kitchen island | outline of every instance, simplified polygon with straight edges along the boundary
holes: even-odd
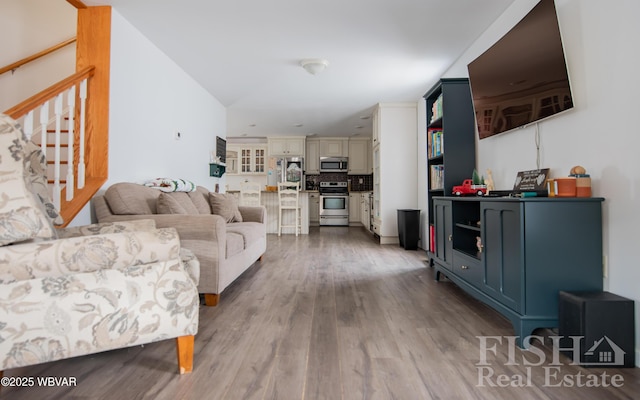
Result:
[[[278,193],[277,191],[263,191],[261,193],[261,205],[266,206],[267,216],[267,233],[274,234],[278,234],[278,212],[279,208]],[[299,201],[301,209],[301,234],[309,234],[309,192],[305,191],[300,191],[299,196]],[[283,213],[283,225],[294,225],[294,212],[288,210]],[[296,234],[293,228],[282,228],[282,234]],[[239,197],[239,191],[230,191],[232,190],[226,192]]]

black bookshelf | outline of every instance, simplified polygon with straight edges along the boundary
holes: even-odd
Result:
[[[431,247],[433,231],[431,227],[434,225],[433,196],[450,196],[453,186],[461,184],[464,179],[471,178],[473,170],[476,166],[475,149],[475,120],[469,83],[467,78],[443,78],[423,96],[426,102],[427,120],[427,140],[428,144],[427,155],[428,203],[429,215],[428,219],[429,253],[433,251]],[[442,147],[441,155],[431,150],[435,143],[430,143],[429,137],[433,130],[441,130],[440,140]],[[434,118],[433,105],[441,95],[441,113]],[[432,169],[442,169],[440,179],[434,179]]]

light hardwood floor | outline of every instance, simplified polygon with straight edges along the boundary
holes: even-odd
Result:
[[[267,254],[223,293],[217,307],[200,307],[200,332],[196,335],[194,371],[187,375],[178,376],[174,340],[24,368],[5,371],[5,376],[43,376],[76,377],[76,387],[1,389],[0,398],[16,399],[332,399],[638,399],[640,395],[640,369],[587,369],[569,365],[570,361],[562,356],[560,366],[551,366],[551,347],[543,347],[546,363],[538,366],[524,366],[522,356],[534,362],[539,359],[516,349],[509,363],[510,348],[505,339],[495,352],[488,351],[484,368],[477,365],[481,358],[479,336],[510,336],[514,334],[509,322],[488,307],[473,299],[447,280],[435,283],[433,270],[426,266],[424,251],[407,251],[395,245],[380,246],[360,228],[322,227],[298,237],[269,235]],[[600,377],[603,373],[622,376],[623,387],[577,387],[578,374],[593,381],[593,375]],[[491,387],[490,383],[499,384],[497,375],[522,376],[525,386],[529,375],[531,385],[523,387]],[[552,376],[548,383],[556,385],[565,374],[574,380],[574,387],[545,387],[545,373]],[[495,375],[489,379],[479,379],[479,371],[486,375],[491,369]]]

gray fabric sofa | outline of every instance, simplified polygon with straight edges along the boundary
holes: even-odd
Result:
[[[157,204],[162,191],[134,183],[117,183],[108,188],[104,194],[95,196],[92,201],[98,222],[108,222],[141,219],[153,219],[158,228],[171,227],[176,229],[180,237],[181,246],[194,252],[200,263],[200,278],[197,290],[204,295],[206,304],[211,306],[216,305],[223,290],[262,256],[266,250],[266,210],[263,206],[257,207],[238,207],[243,222],[227,222],[222,216],[213,214],[209,200],[209,190],[200,186],[193,192],[182,192],[164,193],[171,196],[187,213],[177,214],[159,214]]]

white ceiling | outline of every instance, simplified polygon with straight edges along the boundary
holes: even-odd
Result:
[[[327,0],[321,1],[285,0],[84,0],[87,5],[110,5],[227,107],[227,137],[293,135],[346,136],[371,134],[371,119],[364,119],[378,102],[417,101],[457,58],[514,0]],[[299,66],[300,60],[305,58],[323,58],[329,61],[329,67],[319,75],[311,75]]]

